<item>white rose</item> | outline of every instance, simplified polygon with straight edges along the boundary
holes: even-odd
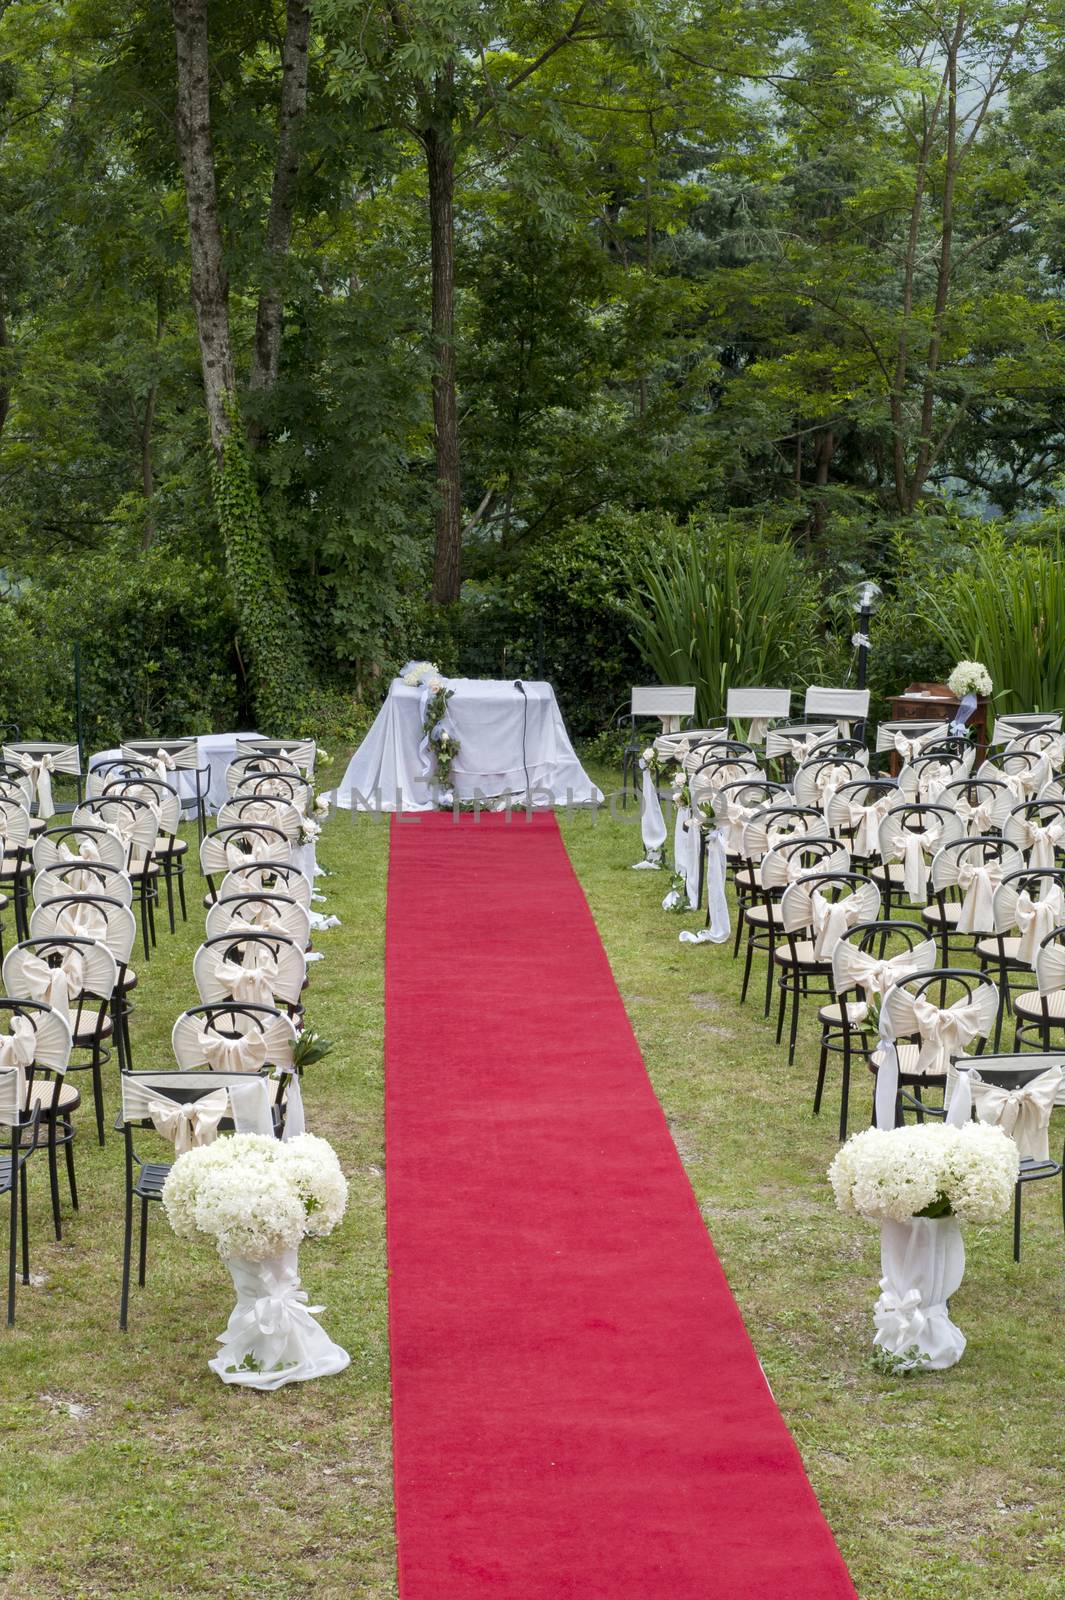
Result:
[[[642,759],[645,765],[650,766],[654,758],[654,751],[653,746],[648,746],[642,753]]]
[[[321,814],[328,814],[330,807],[330,803],[328,795],[323,793],[317,796],[315,802],[315,810]]]

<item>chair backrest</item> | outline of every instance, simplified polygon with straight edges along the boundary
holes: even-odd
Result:
[[[122,779],[147,778],[155,776],[154,769],[146,763],[130,758],[123,758],[98,761],[90,766],[85,785],[85,796],[89,799],[103,795],[110,784]]]
[[[799,804],[826,806],[838,787],[867,775],[866,762],[851,758],[839,759],[833,756],[823,757],[814,755],[797,768],[794,776],[793,785],[796,800]]]
[[[313,798],[313,787],[300,777],[287,773],[268,773],[249,772],[239,780],[231,791],[231,797],[233,801],[267,798],[285,801],[305,813]]]
[[[823,814],[818,808],[778,804],[774,801],[759,810],[743,827],[740,852],[750,867],[760,862],[768,850],[787,840],[799,838],[828,838],[828,828]]]
[[[297,842],[304,820],[299,811],[291,802],[275,797],[257,797],[253,798],[230,798],[219,810],[216,821],[219,829],[241,826],[246,823],[261,824],[280,830],[291,845]]]
[[[176,1019],[172,1032],[172,1046],[177,1064],[184,1070],[195,1067],[214,1070],[258,1071],[268,1068],[284,1072],[294,1072],[293,1053],[297,1037],[295,1024],[287,1014],[277,1008],[252,1003],[221,1002],[187,1009]]]
[[[276,861],[264,861],[229,870],[223,878],[218,893],[218,898],[236,894],[255,894],[261,891],[280,892],[295,900],[309,912],[311,907],[311,881],[294,862]]]
[[[200,847],[200,859],[202,871],[209,878],[223,874],[232,869],[258,862],[291,862],[293,849],[283,829],[265,824],[243,823],[237,825],[220,828],[205,836]]]
[[[811,723],[804,721],[777,726],[768,730],[765,737],[765,754],[767,759],[784,756],[798,762],[805,760],[826,742],[836,738],[838,731],[835,723],[820,721]]]
[[[132,882],[125,870],[105,863],[76,860],[61,863],[37,872],[33,882],[34,901],[39,904],[48,899],[79,893],[100,894],[128,906],[132,906],[133,892]]]
[[[1032,964],[1041,939],[1054,928],[1065,922],[1065,869],[1056,867],[1042,868],[1029,865],[1003,875],[993,894],[994,932],[1006,936],[1018,928],[1022,936],[1017,955]]]
[[[842,934],[832,953],[833,989],[837,998],[854,991],[862,991],[868,999],[883,998],[891,987],[905,977],[934,967],[936,962],[936,946],[923,925],[912,921],[873,919],[866,922],[857,922]],[[902,943],[903,948],[888,955],[885,948],[889,944]],[[848,1012],[848,1021],[859,1022],[864,1021],[864,1012],[856,1017]]]
[[[1062,712],[1009,713],[996,716],[993,738],[994,744],[1007,743],[1023,734],[1046,729],[1055,732],[1061,732],[1063,724]]]
[[[887,862],[899,859],[903,853],[904,835],[919,836],[924,854],[931,856],[947,842],[962,841],[965,837],[964,826],[956,811],[940,801],[933,802],[911,801],[900,795],[899,803],[890,805],[879,827],[879,846],[882,859]]]
[[[791,690],[752,686],[729,688],[726,693],[726,718],[730,724],[740,722],[747,723],[747,736],[752,744],[763,745],[768,723],[776,721],[787,721],[791,711]]]
[[[106,795],[87,799],[75,809],[72,819],[75,826],[91,826],[100,825],[115,832],[125,845],[129,860],[150,854],[155,845],[159,829],[159,819],[153,807],[146,801],[127,794],[120,797]]]
[[[0,1065],[21,1067],[29,1074],[38,1066],[56,1073],[66,1072],[72,1048],[70,1028],[63,1016],[49,1005],[29,999],[19,999],[5,996],[0,998]],[[16,1036],[21,1040],[17,1046],[12,1043]]]
[[[3,981],[6,992],[15,998],[36,1000],[53,1006],[69,1019],[69,1005],[91,996],[103,1001],[109,1000],[118,981],[117,964],[110,950],[97,940],[58,935],[25,940],[8,951],[3,962]]]
[[[949,721],[939,718],[899,721],[884,721],[877,726],[876,751],[880,753],[896,751],[907,759],[916,754],[926,745],[949,736]]]
[[[104,944],[122,968],[128,965],[136,934],[136,921],[130,907],[102,894],[71,893],[43,901],[36,905],[30,916],[30,933],[32,938],[44,938],[57,934],[94,939]]]
[[[20,773],[10,773],[6,772],[0,773],[0,795],[3,799],[15,802],[28,811],[33,797],[33,785],[28,775]]]
[[[809,720],[827,717],[834,717],[838,725],[848,732],[852,722],[863,722],[868,716],[870,697],[869,689],[842,688],[814,685],[810,685],[806,690],[804,706],[804,717]]]
[[[8,798],[0,798],[0,844],[4,853],[27,849],[30,835],[30,815],[22,801]]]
[[[981,972],[962,968],[938,968],[904,977],[891,987],[883,1002],[880,1028],[894,1038],[914,1038],[920,1041],[919,1055],[913,1075],[948,1079],[952,1062],[982,1044],[994,1025],[998,1009],[998,990]]]
[[[153,772],[148,776],[137,775],[127,779],[120,778],[109,780],[102,792],[102,798],[113,799],[129,798],[146,803],[154,813],[158,823],[158,831],[169,839],[174,837],[181,821],[181,799],[177,789],[167,782],[156,777]]]
[[[937,798],[938,803],[951,806],[957,813],[968,830],[974,834],[985,835],[1002,826],[1014,802],[1014,797],[1008,785],[999,778],[971,776],[966,778],[953,779],[944,785]]]
[[[206,930],[209,937],[239,931],[282,932],[305,948],[310,939],[310,912],[294,898],[282,892],[260,891],[253,894],[220,894],[207,910]]]
[[[126,1071],[121,1074],[122,1119],[128,1140],[132,1127],[151,1120],[162,1135],[173,1142],[183,1133],[191,1147],[214,1136],[222,1116],[231,1115],[239,1130],[269,1136],[275,1133],[268,1089],[262,1077],[254,1073],[188,1070]],[[200,1101],[224,1095],[225,1104],[217,1108],[208,1121],[206,1130],[198,1129],[195,1114],[190,1118],[168,1117],[167,1113],[193,1109]]]
[[[652,685],[633,687],[631,691],[631,713],[634,718],[644,718],[657,717],[677,720],[695,715],[697,688],[693,685]]]
[[[152,764],[156,763],[165,770],[191,770],[200,766],[198,740],[193,738],[150,740],[145,739],[124,741],[121,748],[123,754],[137,761],[147,761]]]
[[[1065,849],[1065,800],[1046,797],[1025,801],[1011,809],[1002,826],[1002,836],[1017,848],[1029,854],[1029,864],[1035,867],[1054,867],[1058,851]]]
[[[306,974],[305,952],[293,941],[274,934],[258,934],[250,931],[245,934],[226,933],[208,938],[198,949],[193,959],[193,973],[201,999],[205,1004],[229,999],[267,1004],[281,1002],[293,1009],[298,1007]]]
[[[827,960],[847,928],[877,918],[882,897],[872,880],[860,874],[835,870],[815,871],[786,886],[781,901],[781,924],[791,940],[796,933],[810,931],[814,936],[814,955],[821,960]]]
[[[48,870],[72,862],[94,863],[98,861],[124,871],[127,864],[127,851],[119,837],[100,823],[79,823],[46,830],[38,835],[33,845],[32,860],[36,871]]]
[[[1030,751],[1040,756],[1046,756],[1055,768],[1059,767],[1065,757],[1065,734],[1058,730],[1049,727],[1018,735],[1005,746],[1005,755],[1020,750]]]
[[[836,840],[824,835],[816,836],[805,835],[789,839],[767,850],[761,859],[759,874],[762,887],[767,891],[784,890],[791,883],[803,877],[816,874],[848,872],[850,864],[849,852]]]
[[[81,773],[80,754],[77,745],[40,741],[26,741],[2,745],[3,760],[17,767],[23,767],[23,755],[36,762],[46,755],[51,758],[52,770],[78,777]]]
[[[22,1086],[21,1077],[17,1066],[0,1068],[0,1126],[11,1128],[18,1126],[22,1119],[21,1090]]]
[[[280,740],[238,735],[237,744],[238,752],[256,754],[269,760],[276,760],[293,764],[309,776],[313,775],[317,752],[316,742],[312,739]],[[280,767],[276,770],[285,770]]]

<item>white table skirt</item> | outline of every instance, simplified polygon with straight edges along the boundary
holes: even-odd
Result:
[[[226,771],[238,752],[238,739],[262,737],[254,732],[232,732],[197,736],[199,767],[209,769],[206,802],[208,811],[215,814],[228,797],[225,778]],[[190,770],[176,769],[170,780],[177,779],[177,788],[183,802],[192,802],[195,797],[195,774]],[[121,749],[114,749],[94,753],[90,758],[89,769],[111,760],[121,760]]]
[[[571,744],[551,685],[543,682],[525,682],[527,702],[512,682],[447,678],[446,683],[454,692],[448,707],[448,720],[460,747],[451,769],[451,788],[459,800],[498,797],[508,793],[524,798],[526,787],[526,767],[535,805],[591,804],[604,798],[581,767]],[[385,703],[347,769],[335,795],[339,809],[417,811],[431,809],[434,803],[424,759],[418,754],[422,738],[422,690],[393,679]]]

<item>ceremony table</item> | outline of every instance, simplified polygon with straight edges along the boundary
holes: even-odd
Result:
[[[540,807],[598,803],[603,797],[583,769],[572,747],[553,689],[547,682],[523,682],[524,694],[510,681],[456,678],[443,680],[454,693],[448,704],[447,727],[459,746],[451,771],[449,786],[457,800],[493,799],[509,794],[524,801],[527,784],[534,804]],[[340,809],[425,811],[435,806],[423,723],[428,690],[395,680],[391,683],[385,703],[345,772],[335,794]]]
[[[206,790],[206,810],[214,814],[228,798],[225,779],[226,771],[238,752],[238,740],[262,737],[254,732],[227,732],[197,736],[199,767],[209,771]],[[193,802],[196,795],[196,775],[194,771],[177,769],[173,774],[182,802]],[[121,759],[121,749],[99,751],[90,757],[89,770],[108,761]]]

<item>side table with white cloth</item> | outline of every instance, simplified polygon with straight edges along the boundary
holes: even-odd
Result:
[[[601,803],[603,795],[585,773],[573,749],[553,689],[545,682],[521,682],[455,678],[443,680],[452,693],[446,716],[459,747],[449,774],[451,790],[458,801],[499,798],[509,794],[523,801],[528,786],[534,806]],[[423,728],[426,694],[423,686],[411,686],[398,679],[392,681],[384,704],[336,789],[336,805],[343,810],[420,811],[431,810],[439,798],[434,792],[432,765]]]

